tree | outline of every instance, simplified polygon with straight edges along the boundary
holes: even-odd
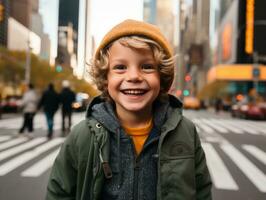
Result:
[[[45,89],[50,82],[54,83],[57,90],[61,89],[61,84],[62,80],[69,80],[73,86],[75,92],[83,92],[87,93],[91,96],[94,96],[100,93],[96,89],[88,83],[83,80],[77,79],[73,74],[71,68],[67,68],[63,70],[63,71],[59,73],[55,70],[55,66],[50,66],[48,62],[40,59],[40,58],[33,54],[31,54],[31,82],[35,85],[37,89],[41,91]],[[21,94],[23,93],[24,83],[25,65],[26,57],[26,53],[22,51],[10,51],[4,48],[0,48],[0,86],[3,88],[8,85],[12,84],[15,88],[19,88]]]

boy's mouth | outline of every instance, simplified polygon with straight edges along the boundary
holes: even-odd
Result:
[[[147,91],[148,90],[140,89],[124,89],[126,90],[121,90],[122,93],[126,95],[142,95],[146,93]]]

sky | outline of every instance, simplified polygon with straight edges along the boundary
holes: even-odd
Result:
[[[97,45],[101,39],[106,32],[113,26],[118,23],[127,18],[140,19],[141,21],[143,10],[142,6],[143,4],[143,0],[91,0],[91,10],[90,14],[91,16],[91,21],[90,21],[92,33],[95,39]],[[54,58],[56,54],[57,36],[58,16],[58,12],[59,0],[39,0],[39,4],[40,6],[39,11],[43,18],[44,30],[45,33],[49,34],[51,42],[52,48],[51,54]]]
[[[39,0],[39,11],[42,16],[43,20],[44,28],[44,32],[48,34],[49,34],[50,39],[51,43],[51,53],[52,57],[56,57],[57,51],[56,47],[57,45],[57,40],[58,14],[59,0]]]
[[[137,19],[142,20],[143,16],[143,0],[90,0],[92,1],[91,14],[91,29],[96,41],[96,44],[100,43],[99,42],[107,31],[120,22],[128,18]]]

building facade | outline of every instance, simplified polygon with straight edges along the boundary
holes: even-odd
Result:
[[[58,51],[56,61],[56,63],[64,67],[70,67],[75,68],[77,65],[77,53],[78,39],[79,5],[79,1],[65,0],[59,0],[59,21],[58,27],[59,25],[58,34]]]

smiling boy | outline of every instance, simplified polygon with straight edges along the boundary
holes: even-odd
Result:
[[[182,102],[167,93],[173,81],[174,73],[174,58],[170,45],[158,28],[150,24],[133,20],[126,20],[116,26],[107,33],[98,47],[91,66],[91,73],[98,88],[102,92],[101,96],[95,98],[88,107],[86,119],[75,126],[62,147],[60,152],[55,161],[48,185],[47,200],[73,199],[90,200],[98,199],[109,200],[143,200],[178,199],[182,200],[197,199],[211,200],[211,182],[203,150],[194,125],[182,115]]]

